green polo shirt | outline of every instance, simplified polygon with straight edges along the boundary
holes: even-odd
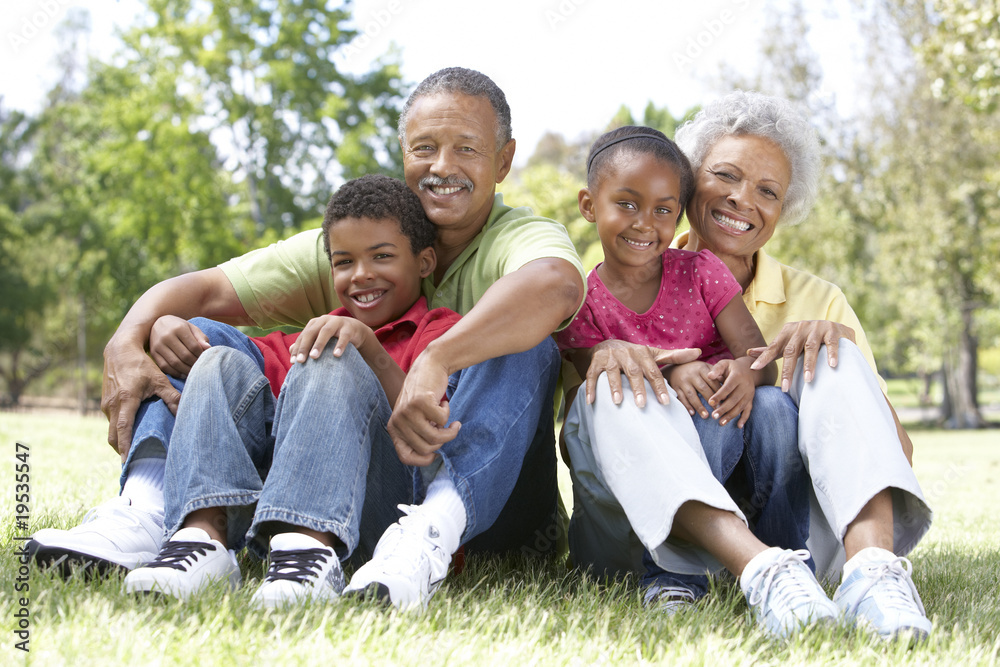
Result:
[[[537,259],[554,258],[567,260],[576,268],[585,284],[585,276],[580,258],[564,227],[552,220],[534,215],[528,207],[513,208],[504,204],[502,195],[498,193],[484,228],[450,266],[439,284],[435,285],[432,278],[423,279],[422,290],[431,308],[447,307],[463,315],[470,311],[490,286],[500,278]],[[340,306],[335,294],[329,261],[324,250],[321,230],[315,228],[219,265],[232,284],[247,314],[259,327],[268,329],[284,325],[303,327],[311,318],[328,313]],[[560,327],[570,324],[571,316]]]

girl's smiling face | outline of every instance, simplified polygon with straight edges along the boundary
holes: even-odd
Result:
[[[596,224],[604,252],[606,268],[619,271],[642,267],[654,263],[659,267],[660,257],[673,239],[681,206],[680,180],[674,166],[650,154],[625,151],[606,164],[593,189],[585,188],[579,192],[579,208],[585,219]]]
[[[412,251],[409,237],[403,234],[399,221],[394,219],[344,218],[331,225],[329,232],[329,242],[335,291],[341,304],[356,318],[372,329],[376,329],[400,318],[420,296],[422,278],[430,275],[435,265],[434,249],[429,247],[417,253]]]

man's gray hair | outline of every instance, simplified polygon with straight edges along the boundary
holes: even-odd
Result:
[[[398,136],[405,145],[406,127],[413,104],[418,98],[443,93],[459,93],[474,97],[484,97],[488,99],[496,117],[496,139],[498,152],[512,139],[511,117],[510,110],[503,91],[487,76],[477,71],[465,68],[452,67],[440,70],[428,76],[415,88],[406,101],[399,118]]]
[[[711,149],[721,138],[728,136],[757,136],[766,138],[777,144],[788,160],[791,168],[790,182],[783,203],[779,224],[795,224],[806,218],[816,200],[821,163],[817,134],[800,110],[788,100],[755,92],[737,90],[709,104],[692,119],[676,131],[676,142],[689,158],[696,173],[700,172],[704,160]]]

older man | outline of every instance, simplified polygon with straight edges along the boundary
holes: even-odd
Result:
[[[422,285],[430,307],[447,306],[463,314],[461,322],[425,350],[409,373],[388,427],[401,461],[423,472],[415,476],[414,499],[433,509],[423,521],[402,520],[402,527],[419,525],[424,534],[408,536],[403,553],[432,563],[399,579],[399,563],[387,562],[388,548],[354,578],[355,589],[375,585],[393,600],[426,602],[435,585],[435,551],[451,553],[461,540],[484,549],[505,550],[532,543],[544,544],[558,513],[551,409],[558,357],[549,335],[573,316],[584,296],[583,269],[570,239],[557,223],[505,205],[495,186],[507,176],[515,150],[508,105],[501,90],[486,75],[453,67],[431,75],[416,88],[404,106],[399,128],[407,184],[418,194],[429,217],[439,228],[437,271]],[[40,563],[66,562],[131,569],[157,555],[162,537],[164,457],[182,384],[163,375],[161,367],[182,378],[203,349],[210,344],[234,344],[191,326],[180,349],[152,350],[159,367],[144,351],[155,321],[168,313],[184,318],[202,316],[233,324],[262,326],[299,325],[338,306],[319,230],[313,230],[213,268],[169,279],[151,288],[135,303],[106,348],[103,407],[110,420],[109,442],[123,456],[122,495],[92,511],[82,525],[67,531],[49,529],[37,532],[29,546]],[[475,398],[460,404],[441,402],[450,382],[463,384],[464,394]],[[440,532],[438,524],[458,527],[444,545],[426,537]]]

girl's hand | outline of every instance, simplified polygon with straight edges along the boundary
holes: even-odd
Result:
[[[305,363],[308,358],[317,359],[331,338],[337,339],[333,352],[334,357],[340,357],[349,343],[353,343],[364,358],[368,348],[367,344],[376,339],[372,330],[357,319],[330,315],[326,315],[311,319],[290,348],[292,363]]]
[[[685,407],[691,416],[698,414],[703,418],[708,418],[709,414],[700,397],[704,396],[706,400],[721,388],[722,384],[719,380],[708,377],[713,367],[704,361],[695,361],[674,366],[666,374],[667,380],[676,393],[679,400]]]
[[[620,404],[623,396],[621,374],[625,374],[630,384],[636,403],[639,407],[644,407],[646,403],[644,379],[649,381],[660,404],[666,404],[670,401],[666,382],[659,368],[664,365],[684,363],[696,360],[701,352],[697,349],[664,350],[635,344],[619,340],[608,340],[600,343],[589,350],[591,357],[586,373],[586,389],[587,403],[591,405],[595,401],[597,379],[601,373],[607,373],[614,404]]]
[[[786,323],[775,339],[765,348],[750,348],[746,354],[757,358],[752,367],[755,371],[781,356],[783,360],[781,379],[781,387],[786,393],[790,388],[798,357],[804,355],[804,380],[809,383],[813,378],[818,352],[822,345],[827,345],[828,361],[830,368],[836,367],[839,341],[843,336],[856,344],[855,333],[853,329],[837,322],[823,320]]]
[[[710,379],[723,381],[721,388],[708,399],[713,409],[712,417],[723,426],[733,419],[739,417],[738,427],[742,428],[750,417],[756,384],[755,372],[750,368],[752,360],[749,356],[735,360],[725,359],[716,363],[708,375]]]
[[[207,336],[196,326],[182,318],[171,315],[158,317],[150,330],[149,346],[150,356],[161,370],[179,379],[186,379],[193,365],[202,352],[210,347]]]

